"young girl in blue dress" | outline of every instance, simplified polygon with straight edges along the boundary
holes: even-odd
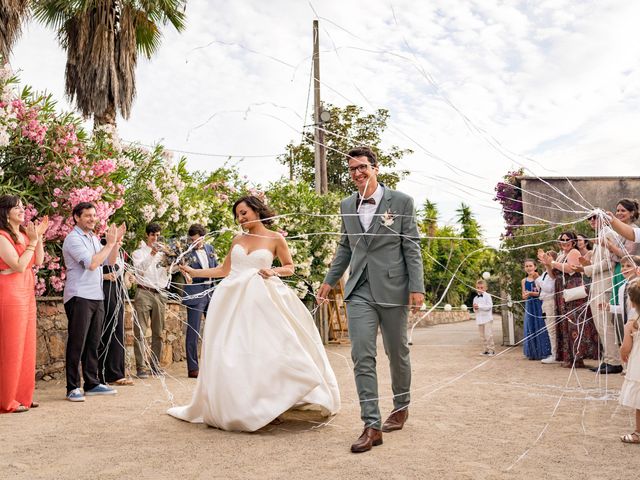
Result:
[[[525,302],[524,329],[524,355],[531,360],[540,360],[547,357],[551,354],[551,347],[549,337],[545,325],[542,309],[542,303],[539,297],[539,291],[535,281],[538,276],[535,260],[530,259],[526,259],[524,263],[524,269],[527,276],[522,279],[522,297]]]

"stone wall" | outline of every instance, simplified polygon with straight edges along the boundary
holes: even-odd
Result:
[[[65,352],[67,337],[67,319],[61,297],[39,297],[37,301],[37,339],[36,378],[46,380],[64,376]],[[185,359],[184,333],[186,322],[186,308],[177,302],[168,302],[165,320],[164,342],[163,357],[160,365],[165,366]],[[127,367],[133,360],[133,326],[130,306],[128,304],[125,310],[125,345],[127,349]],[[147,341],[150,346],[150,328],[147,332]]]
[[[447,312],[440,310],[435,310],[420,321],[416,328],[425,327],[441,324],[455,323],[460,322],[471,320],[471,315],[469,311],[454,310]],[[420,320],[425,312],[419,312],[415,314],[410,313],[408,323],[410,327],[416,322]]]
[[[65,351],[67,339],[67,319],[61,297],[38,297],[37,302],[37,339],[36,378],[47,380],[64,377],[65,357]],[[184,336],[186,321],[186,308],[177,302],[168,302],[165,323],[163,357],[160,365],[165,366],[185,360],[185,353]],[[470,320],[471,316],[469,311],[454,310],[449,312],[439,310],[431,313],[418,324],[417,328],[439,324],[460,322]],[[125,311],[125,344],[128,353],[126,359],[127,367],[131,373],[130,365],[133,360],[133,326],[130,305],[127,305]],[[420,311],[417,315],[409,315],[409,326],[411,326],[426,313]],[[150,328],[147,332],[147,342],[150,346]],[[205,327],[203,319],[201,328]]]
[[[580,205],[592,205],[606,210],[615,211],[617,201],[622,198],[636,198],[640,189],[640,177],[544,177],[540,178],[523,176],[518,179],[522,188],[524,223],[531,224],[549,222],[559,223],[570,222],[584,215],[570,210],[581,210],[578,206],[564,196],[574,200]]]

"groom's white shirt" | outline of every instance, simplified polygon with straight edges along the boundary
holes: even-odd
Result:
[[[384,193],[384,189],[380,183],[371,197],[365,197],[368,198],[372,198],[375,200],[375,204],[363,203],[360,206],[359,202],[358,216],[364,232],[368,230],[373,220],[374,216],[383,197]]]

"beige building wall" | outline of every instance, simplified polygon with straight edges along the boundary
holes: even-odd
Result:
[[[598,207],[605,210],[614,211],[618,200],[622,198],[640,198],[640,177],[540,177],[519,177],[522,190],[524,220],[524,224],[548,223],[562,223],[575,220],[583,216],[593,207]]]

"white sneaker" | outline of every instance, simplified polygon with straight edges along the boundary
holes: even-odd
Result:
[[[82,391],[78,388],[76,388],[68,393],[66,397],[68,401],[75,402],[83,402],[85,401],[85,397]]]
[[[555,359],[554,355],[551,355],[541,360],[541,363],[546,364],[553,364],[562,363]]]

